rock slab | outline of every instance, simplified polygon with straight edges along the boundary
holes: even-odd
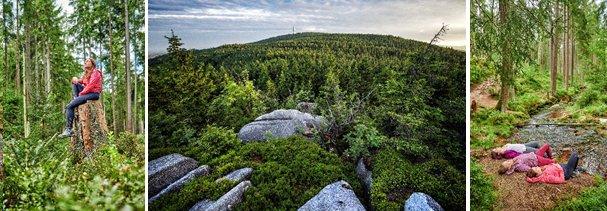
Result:
[[[300,211],[325,210],[329,211],[340,210],[365,210],[364,207],[356,196],[350,185],[342,180],[331,184],[325,187],[315,196],[298,209]]]
[[[404,210],[407,211],[444,211],[444,209],[432,198],[428,195],[424,193],[419,192],[415,192],[406,200]]]
[[[233,182],[240,182],[246,179],[252,174],[253,170],[252,168],[243,168],[234,171],[223,177],[216,180],[216,181],[225,180],[229,180]]]
[[[198,167],[198,162],[195,160],[176,153],[175,153],[150,161],[148,165],[148,196],[150,197],[158,194],[158,193],[177,180]]]
[[[181,178],[168,186],[157,194],[148,200],[149,205],[150,204],[162,196],[169,193],[174,192],[182,188],[185,184],[194,179],[197,177],[209,174],[210,170],[209,166],[205,165],[203,165],[191,171]]]
[[[325,119],[319,116],[314,116],[308,113],[304,113],[297,110],[291,109],[288,110],[280,109],[267,114],[262,115],[255,119],[255,121],[248,124],[241,128],[238,134],[239,139],[245,142],[266,140],[273,137],[276,138],[280,138],[292,136],[298,134],[311,135],[311,131],[314,129],[318,130]]]
[[[243,181],[222,196],[216,201],[211,201],[207,199],[199,202],[190,209],[190,211],[217,211],[232,210],[234,206],[241,202],[243,197],[244,192],[251,186],[251,181]]]

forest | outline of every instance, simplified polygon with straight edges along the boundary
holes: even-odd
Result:
[[[0,139],[0,172],[0,192],[1,210],[91,210],[144,209],[145,173],[144,142],[145,96],[144,91],[145,33],[144,28],[145,4],[144,0],[121,0],[101,1],[69,0],[69,10],[59,2],[43,0],[2,0],[2,15],[0,59]],[[96,67],[102,74],[102,95],[99,99],[103,106],[97,109],[106,116],[108,132],[101,142],[95,143],[95,151],[83,160],[78,160],[70,139],[58,137],[66,124],[65,109],[72,98],[71,77],[83,77],[83,65],[88,57],[96,60]]]
[[[607,5],[604,1],[582,0],[472,0],[470,9],[471,55],[470,69],[471,83],[471,210],[503,209],[558,210],[606,210],[607,192],[607,96]],[[537,141],[550,144],[558,162],[563,163],[572,151],[579,153],[580,157],[576,174],[563,185],[527,184],[524,174],[498,175],[497,169],[501,163],[489,157],[490,149],[509,143],[525,143],[529,141]]]
[[[365,206],[379,210],[403,209],[403,202],[414,192],[423,192],[431,196],[446,209],[465,209],[465,98],[465,52],[389,35],[357,34],[301,33],[283,35],[247,44],[231,44],[209,49],[186,50],[176,31],[165,36],[169,42],[168,53],[149,59],[149,161],[175,152],[190,157],[211,168],[210,176],[198,177],[178,191],[165,195],[150,204],[149,209],[178,210],[188,209],[202,199],[215,199],[235,184],[212,182],[219,176],[242,167],[253,167],[252,186],[244,193],[243,201],[234,209],[297,209],[327,185],[341,179],[350,184]],[[295,109],[300,102],[309,102],[317,105],[312,112],[327,119],[329,126],[313,132],[310,137],[294,137],[244,143],[237,136],[238,130],[261,115],[279,109]],[[355,166],[358,159],[363,160],[373,172],[373,188],[366,194],[356,177]]]

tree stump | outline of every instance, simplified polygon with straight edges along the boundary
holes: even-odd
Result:
[[[70,144],[71,150],[76,162],[78,162],[82,159],[90,156],[99,145],[107,141],[108,128],[105,117],[103,106],[101,100],[91,100],[77,107],[73,124],[73,132]]]

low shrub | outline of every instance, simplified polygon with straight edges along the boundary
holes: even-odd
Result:
[[[346,155],[351,158],[356,159],[362,156],[367,157],[371,155],[369,151],[379,148],[386,138],[386,137],[382,135],[373,127],[366,126],[365,124],[356,124],[353,130],[345,135],[344,138],[348,143],[350,147],[346,151]]]
[[[238,139],[236,134],[230,129],[221,127],[211,126],[207,126],[201,134],[199,138],[194,141],[191,141],[189,145],[190,150],[186,152],[186,155],[196,159],[201,163],[207,163],[221,155],[228,154],[229,151],[234,149],[238,147],[242,143]]]
[[[374,162],[373,173],[374,181],[371,192],[371,202],[373,207],[377,210],[402,210],[404,203],[412,192],[422,192],[428,194],[438,202],[441,206],[447,210],[461,210],[465,209],[465,188],[465,174],[459,171],[445,160],[441,159],[432,159],[428,161],[420,163],[413,163],[395,149],[389,148],[383,148],[374,158]]]
[[[471,199],[470,200],[471,210],[490,210],[497,197],[493,187],[493,180],[491,176],[485,174],[482,168],[476,161],[472,161],[470,167],[470,182],[471,186],[470,195]]]
[[[137,160],[137,161],[144,162],[145,152],[144,147],[145,147],[143,135],[139,135],[127,132],[121,134],[115,140],[115,145],[118,152],[124,155]]]
[[[607,193],[607,181],[601,178],[597,177],[597,181],[598,185],[594,187],[584,190],[581,194],[571,200],[560,203],[555,210],[607,210]]]
[[[215,199],[219,197],[219,193],[225,193],[229,188],[210,182],[234,170],[246,167],[250,167],[254,169],[253,173],[250,179],[252,186],[246,191],[242,202],[233,209],[238,210],[293,210],[298,208],[314,196],[324,187],[334,182],[341,180],[347,181],[360,197],[362,189],[355,175],[354,165],[343,162],[338,156],[323,149],[315,142],[299,137],[293,137],[284,139],[275,139],[270,141],[256,142],[249,143],[229,152],[221,157],[212,160],[208,165],[214,167],[211,175],[197,180],[196,184],[192,184],[176,193],[163,197],[152,205],[149,209],[160,208],[171,210],[187,210],[197,202],[206,198]]]

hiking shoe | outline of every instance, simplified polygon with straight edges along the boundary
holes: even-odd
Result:
[[[59,138],[64,138],[73,136],[72,135],[72,130],[70,128],[66,128],[63,132],[63,133],[59,135]]]

